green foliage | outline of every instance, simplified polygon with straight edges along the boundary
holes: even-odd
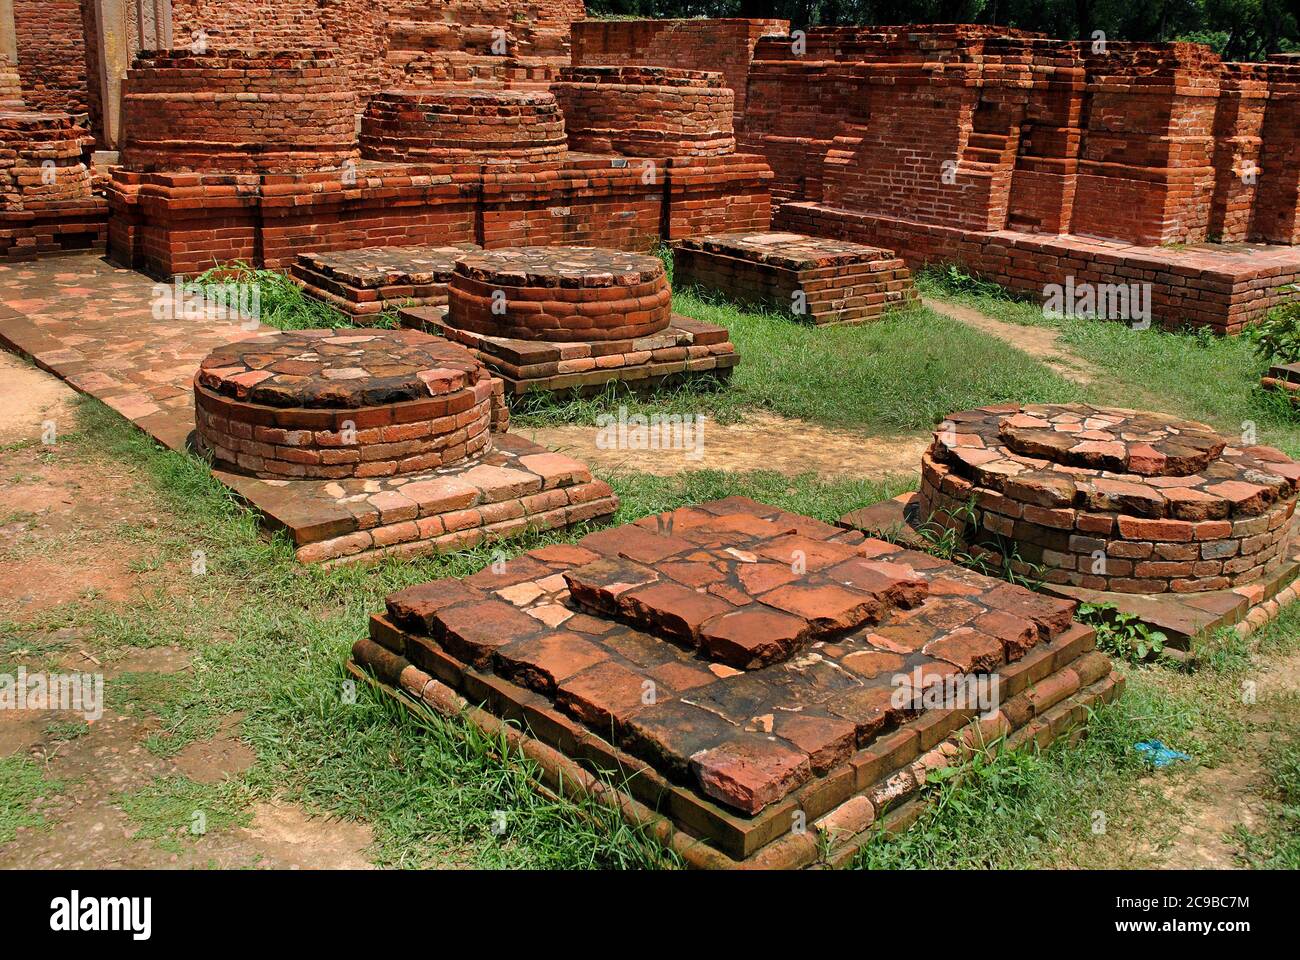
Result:
[[[1159,658],[1163,653],[1167,637],[1164,633],[1150,627],[1133,614],[1119,610],[1114,604],[1106,603],[1099,604],[1083,603],[1079,606],[1077,619],[1093,627],[1096,631],[1097,645],[1099,649],[1130,662],[1137,662],[1150,658]]]
[[[62,789],[61,782],[46,779],[39,764],[30,758],[16,755],[0,758],[0,846],[15,839],[17,828],[42,828],[48,825],[44,816],[35,809],[39,802]]]
[[[1254,868],[1300,870],[1300,739],[1296,738],[1299,731],[1292,728],[1274,740],[1265,756],[1265,766],[1268,772],[1268,790],[1272,804],[1273,820],[1257,830],[1249,830],[1239,825],[1234,832],[1234,838],[1241,849],[1241,859]]]
[[[1248,335],[1255,346],[1256,350],[1263,359],[1270,362],[1291,363],[1300,361],[1300,296],[1272,309],[1264,320],[1251,329]],[[1300,295],[1300,287],[1287,288]]]

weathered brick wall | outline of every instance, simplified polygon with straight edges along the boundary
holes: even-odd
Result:
[[[88,111],[87,66],[86,47],[82,22],[81,4],[76,0],[13,0],[14,17],[18,51],[18,68],[26,100],[30,108],[55,112],[84,113]]]
[[[1277,243],[1300,243],[1300,65],[1295,58],[1277,57],[1268,66],[1269,92],[1262,133],[1263,141],[1258,193],[1252,230],[1260,239]]]
[[[701,19],[689,20],[586,21],[573,24],[571,54],[573,66],[620,65],[639,64],[721,72],[725,83],[734,93],[734,126],[740,130],[746,109],[746,94],[751,60],[759,37],[768,34],[783,35],[789,33],[790,21],[774,19]]]

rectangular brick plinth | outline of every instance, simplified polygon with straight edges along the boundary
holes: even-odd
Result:
[[[291,268],[291,276],[307,295],[337,308],[358,323],[373,322],[381,313],[402,306],[447,305],[447,286],[455,260],[462,254],[482,249],[475,244],[464,243],[450,246],[373,247],[342,251],[301,254]]]
[[[402,325],[439,334],[470,348],[504,382],[507,395],[519,395],[536,391],[562,392],[579,396],[599,392],[611,381],[623,382],[639,390],[709,376],[725,381],[740,360],[725,328],[675,314],[669,327],[653,336],[627,340],[562,342],[534,341],[492,337],[448,326],[443,308],[421,307],[399,310]]]
[[[0,261],[25,261],[44,254],[83,250],[102,250],[106,246],[108,214],[108,204],[102,197],[87,197],[82,199],[26,203],[23,209],[0,212]]]
[[[694,284],[719,291],[732,300],[762,305],[792,316],[796,320],[818,324],[867,322],[882,317],[886,310],[916,304],[918,297],[905,262],[886,249],[792,233],[765,231],[703,235],[682,241],[675,246],[674,279],[680,284]]]
[[[893,248],[914,269],[928,263],[959,262],[970,272],[1037,297],[1044,297],[1048,283],[1064,287],[1070,277],[1076,290],[1083,285],[1148,285],[1152,322],[1175,330],[1184,326],[1208,327],[1218,334],[1234,334],[1266,315],[1269,310],[1295,296],[1288,286],[1300,281],[1300,247],[1254,244],[1200,244],[1183,247],[1141,246],[1110,240],[1072,235],[1048,236],[1012,230],[987,231],[930,224],[848,210],[817,203],[789,203],[782,206],[775,221],[778,228]]]
[[[532,754],[545,745],[547,757],[581,781],[595,771],[621,770],[630,777],[620,788],[632,807],[658,810],[676,833],[701,847],[699,864],[801,866],[818,859],[817,838],[790,830],[799,815],[856,836],[916,793],[931,771],[1006,734],[1015,742],[1043,742],[1083,720],[1086,706],[1118,691],[1107,658],[1093,651],[1093,632],[1071,620],[1075,605],[980,575],[928,555],[740,497],[730,497],[590,534],[575,544],[539,548],[465,578],[434,581],[394,593],[352,655],[380,681],[440,710],[459,711],[467,701],[486,705],[473,721],[519,723]],[[762,652],[742,670],[724,663],[737,644]],[[978,682],[989,696],[980,703],[957,692]]]
[[[493,434],[493,448],[488,454],[437,470],[373,479],[267,481],[216,469],[215,475],[251,504],[273,528],[285,530],[294,543],[299,562],[328,564],[458,550],[493,540],[607,519],[617,508],[617,499],[607,483],[594,478],[583,463],[510,434]]]

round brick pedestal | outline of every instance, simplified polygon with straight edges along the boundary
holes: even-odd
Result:
[[[89,199],[92,193],[91,174],[82,160],[82,143],[88,134],[84,127],[78,126],[70,114],[0,111],[0,209],[17,210],[38,203]]]
[[[325,51],[255,51],[215,50],[200,54],[182,50],[141,52],[128,72],[123,85],[123,126],[127,136],[121,155],[125,168],[135,171],[199,171],[277,173],[329,170],[355,157],[355,100],[343,68]]]
[[[202,363],[194,381],[198,446],[221,464],[267,478],[309,478],[385,477],[455,464],[490,450],[494,408],[500,405],[499,384],[465,348],[416,331],[296,330],[235,343],[215,350]]]
[[[735,151],[733,120],[734,95],[719,73],[652,67],[583,66],[562,68],[559,81],[551,87],[564,115],[570,149],[598,153],[616,153],[638,157],[704,157],[729,155]]]
[[[1300,476],[1300,466],[1275,448],[1234,445],[1205,425],[1151,413],[1073,404],[983,408],[951,415],[935,433],[933,444],[923,458],[918,520],[955,531],[963,542],[977,545],[999,540],[1027,564],[1042,564],[1047,582],[1125,593],[1191,592],[1222,589],[1255,581],[1278,568],[1285,556]]]
[[[654,256],[586,247],[519,247],[470,254],[456,261],[449,287],[448,326],[486,336],[562,342],[616,341],[645,337],[666,329],[671,319],[671,294],[662,262]]]
[[[428,162],[541,162],[558,160],[567,150],[563,118],[553,95],[543,91],[450,87],[433,90],[386,91],[370,100],[362,120],[360,140],[362,156],[372,160]]]

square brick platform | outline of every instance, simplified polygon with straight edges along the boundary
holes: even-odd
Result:
[[[402,308],[398,313],[402,325],[442,335],[469,348],[505,383],[507,395],[517,396],[536,391],[552,391],[580,396],[601,392],[610,381],[620,381],[639,391],[709,375],[725,382],[739,360],[726,328],[674,314],[668,328],[643,338],[605,341],[552,342],[494,337],[452,327],[445,322],[445,307]]]
[[[329,480],[266,480],[218,469],[212,473],[258,513],[270,529],[283,529],[293,542],[299,561],[327,563],[464,548],[482,541],[603,518],[614,512],[617,503],[607,483],[594,479],[583,464],[518,437],[494,433],[492,452],[453,466],[388,478]],[[154,283],[137,273],[112,267],[97,256],[75,255],[0,267],[0,343],[117,411],[161,444],[185,452],[195,423],[193,376],[201,361],[216,347],[269,332],[208,320],[156,320],[150,308]]]
[[[356,323],[363,324],[374,321],[381,313],[402,306],[447,305],[447,285],[455,259],[463,253],[482,249],[475,244],[464,243],[450,246],[372,247],[351,250],[301,254],[291,268],[291,276],[307,295],[336,307]]]
[[[915,304],[919,299],[904,261],[886,249],[792,233],[762,231],[713,234],[686,239],[675,245],[674,279],[683,284],[694,284],[719,291],[734,301],[762,305],[818,325],[835,323],[856,324],[880,318],[888,309]]]
[[[1276,615],[1279,608],[1295,601],[1299,592],[1294,584],[1300,572],[1300,520],[1292,525],[1292,545],[1285,560],[1278,569],[1258,581],[1228,589],[1183,593],[1138,594],[1095,590],[1063,584],[1042,583],[1043,592],[1064,598],[1095,604],[1111,604],[1121,611],[1135,616],[1143,623],[1166,634],[1171,648],[1177,651],[1189,651],[1193,637],[1231,626],[1242,634],[1251,632]],[[923,520],[915,506],[916,493],[907,493],[864,509],[851,512],[840,518],[840,524],[872,536],[883,536],[919,547],[925,542],[917,527]]]
[[[681,509],[589,535],[574,545],[539,548],[462,580],[446,578],[397,592],[353,649],[353,662],[410,704],[460,714],[539,763],[544,781],[568,792],[588,792],[619,809],[697,866],[799,866],[848,860],[879,822],[898,827],[918,810],[914,799],[929,774],[1003,736],[1007,746],[1046,742],[1079,726],[1091,705],[1116,696],[1123,686],[1105,657],[1093,651],[1093,632],[1073,621],[1074,604],[979,575],[931,556],[737,496]],[[978,678],[998,685],[994,704],[933,698],[933,691]],[[614,789],[597,781],[602,772],[614,775]]]
[[[1300,280],[1300,251],[1299,247],[1248,243],[1145,246],[1120,241],[1072,235],[1046,235],[1010,230],[985,230],[920,223],[895,217],[851,211],[811,202],[782,204],[773,222],[777,228],[886,247],[894,250],[912,267],[957,261],[973,274],[990,278],[1008,288],[1042,298],[1046,284],[1065,284],[1068,276],[1075,284],[1151,284],[1150,303],[1152,322],[1167,328],[1208,327],[1221,334],[1238,334],[1247,325],[1263,318],[1271,308],[1295,297],[1286,287]]]

